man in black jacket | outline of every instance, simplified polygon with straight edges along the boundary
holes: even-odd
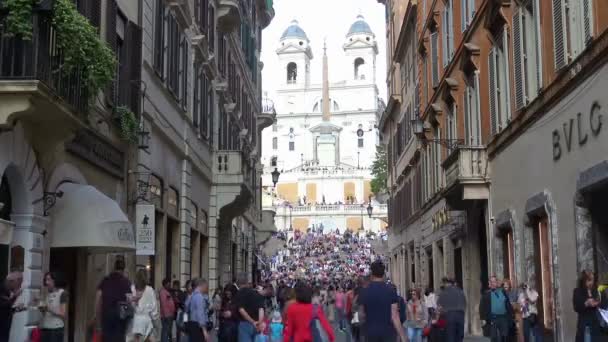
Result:
[[[489,289],[482,297],[479,310],[480,314],[480,319],[485,322],[483,328],[484,336],[491,337],[492,342],[504,342],[508,341],[513,322],[513,309],[509,300],[508,296],[504,290],[500,287],[496,276],[492,276],[489,281]]]

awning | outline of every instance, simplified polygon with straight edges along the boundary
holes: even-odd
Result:
[[[11,222],[0,219],[0,244],[4,245],[8,245],[11,244],[13,232],[14,230],[14,224]]]
[[[99,248],[113,250],[135,249],[134,236],[132,225],[117,203],[92,186],[70,183],[63,183],[57,191],[63,191],[63,196],[57,199],[56,205],[51,210],[51,248],[68,247],[80,247]]]

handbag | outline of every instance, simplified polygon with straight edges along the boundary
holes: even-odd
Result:
[[[536,326],[536,325],[538,322],[538,318],[537,314],[533,314],[535,313],[531,314],[526,318],[530,324],[532,326]]]
[[[37,327],[33,329],[31,333],[30,340],[32,342],[41,342],[41,329],[38,327]]]

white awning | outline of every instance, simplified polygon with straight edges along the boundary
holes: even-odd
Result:
[[[14,229],[14,224],[11,222],[0,219],[0,244],[7,245],[11,244]]]
[[[57,199],[56,205],[51,210],[51,248],[68,247],[81,247],[100,248],[114,250],[135,249],[134,236],[132,225],[117,203],[92,186],[70,183],[63,183],[57,191],[63,191],[63,196]]]

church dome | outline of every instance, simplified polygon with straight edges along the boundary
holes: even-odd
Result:
[[[281,37],[281,40],[290,38],[308,40],[307,36],[303,29],[299,26],[299,24],[297,20],[293,20],[290,25],[283,33]]]
[[[358,34],[369,34],[373,35],[373,33],[369,25],[364,19],[363,15],[358,15],[356,21],[352,24],[348,33],[347,36]]]

